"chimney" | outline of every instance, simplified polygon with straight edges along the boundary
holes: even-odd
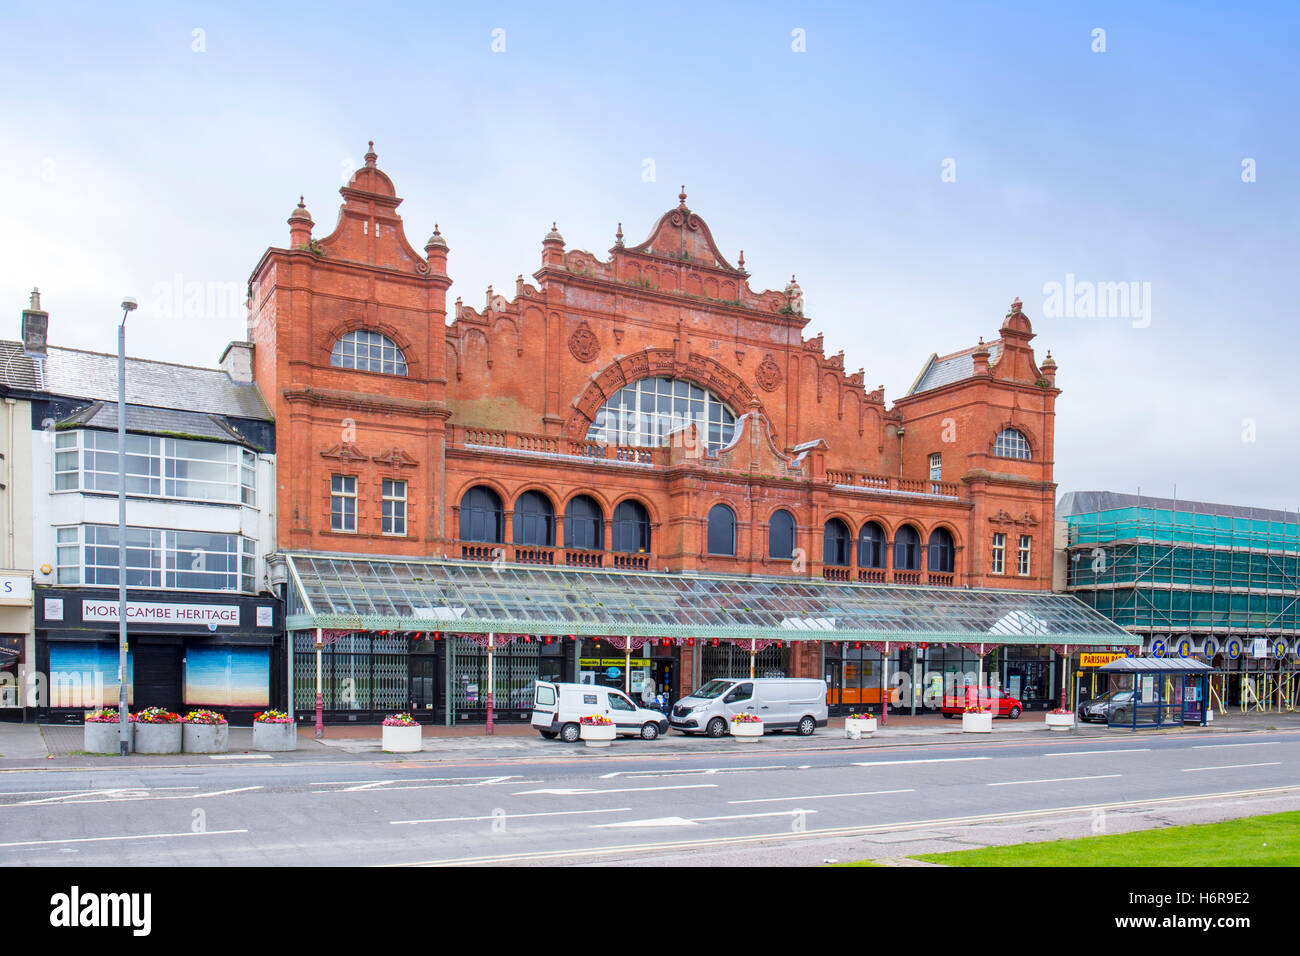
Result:
[[[252,383],[254,379],[253,372],[253,362],[254,346],[252,342],[230,342],[223,352],[219,363],[220,367],[230,376],[233,381],[241,383]]]
[[[38,288],[33,288],[28,309],[24,310],[22,317],[22,338],[24,350],[30,354],[43,356],[47,354],[48,313],[42,310],[40,304],[40,294]]]

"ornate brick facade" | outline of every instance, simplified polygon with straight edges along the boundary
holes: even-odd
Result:
[[[887,406],[882,388],[868,389],[862,369],[847,373],[843,351],[827,356],[821,336],[806,338],[802,291],[793,279],[783,290],[752,291],[741,255],[733,266],[682,193],[639,246],[624,245],[621,225],[607,257],[569,249],[555,227],[544,238],[534,283],[519,276],[511,297],[489,288],[482,310],[457,302],[447,323],[448,245],[436,227],[422,256],[407,243],[392,181],[378,169],[373,149],[346,187],[334,232],[314,240],[312,219],[301,203],[290,217],[290,245],[266,251],[251,277],[256,377],[279,423],[279,549],[405,556],[502,557],[507,561],[657,570],[799,575],[835,580],[1050,589],[1054,490],[1052,467],[1055,362],[1035,362],[1030,323],[1015,301],[995,340],[929,362],[908,395]],[[679,428],[660,447],[603,443],[587,436],[602,406],[626,386],[655,377],[684,381],[713,394],[737,418],[732,441],[714,452],[694,425]],[[332,366],[331,352],[342,336],[355,331],[378,332],[401,351],[405,375]],[[516,544],[515,505],[526,491],[541,492],[555,514],[552,544]],[[568,548],[564,515],[577,496],[594,498],[602,517],[603,549]],[[501,502],[499,533],[462,534],[462,500],[476,485],[489,487]],[[613,552],[615,508],[631,499],[646,508],[650,547]],[[408,482],[406,532],[385,535],[380,525],[383,479]],[[331,477],[355,476],[356,530],[331,529]],[[734,555],[708,553],[708,512],[720,502],[735,512]],[[795,558],[769,556],[772,514],[783,508],[795,519]],[[846,564],[827,563],[824,536],[832,519],[842,521],[851,543]],[[859,534],[872,521],[885,535],[883,568],[860,560]],[[918,567],[895,568],[895,542],[909,524],[920,542]],[[933,568],[925,545],[951,534],[951,569]],[[994,534],[1005,534],[1003,574],[991,569]],[[1031,542],[1027,575],[1017,557],[1022,534]]]

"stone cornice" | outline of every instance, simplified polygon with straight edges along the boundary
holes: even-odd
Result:
[[[302,403],[317,406],[392,413],[447,420],[452,412],[442,403],[363,394],[311,387],[281,389],[281,396],[289,403]]]

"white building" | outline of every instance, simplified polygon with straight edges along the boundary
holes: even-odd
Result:
[[[127,485],[128,691],[132,709],[160,705],[176,711],[206,706],[226,713],[235,722],[249,722],[254,711],[283,704],[282,611],[268,577],[265,555],[275,548],[275,425],[252,379],[248,343],[231,343],[218,370],[127,358]],[[39,700],[26,702],[42,717],[79,719],[84,708],[115,704],[118,696],[118,424],[116,356],[50,346],[25,335],[26,343],[0,343],[11,370],[8,393],[29,403],[31,565],[34,575],[32,626],[24,662],[46,682]]]

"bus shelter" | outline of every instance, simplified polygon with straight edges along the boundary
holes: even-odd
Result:
[[[1103,665],[1099,670],[1111,678],[1111,702],[1108,712],[1108,726],[1134,730],[1191,724],[1204,726],[1207,722],[1208,684],[1213,668],[1204,662],[1185,658],[1123,657]]]

